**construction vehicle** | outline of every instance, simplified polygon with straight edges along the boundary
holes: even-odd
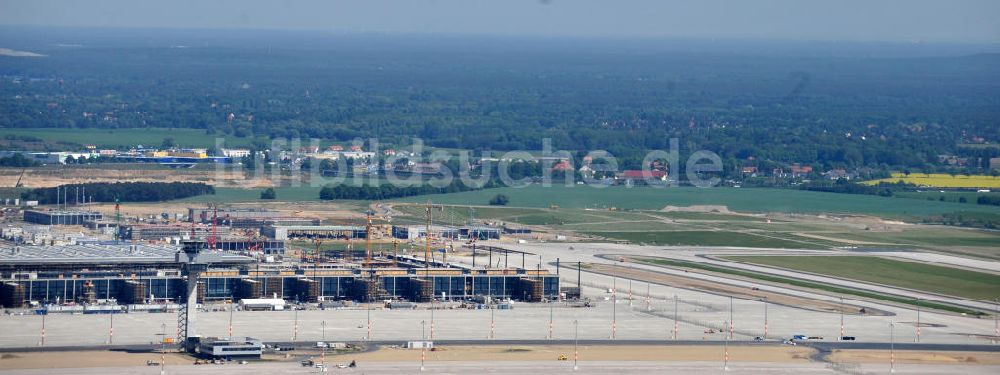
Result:
[[[567,356],[560,354],[557,359],[559,361],[564,361],[568,360]]]
[[[15,185],[15,188],[19,188],[24,186],[22,180],[27,169],[27,168],[23,169],[22,170]]]

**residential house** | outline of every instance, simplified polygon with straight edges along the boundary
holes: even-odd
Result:
[[[791,176],[794,178],[797,177],[804,177],[813,172],[813,168],[807,165],[803,166],[796,163],[791,166],[790,169]]]

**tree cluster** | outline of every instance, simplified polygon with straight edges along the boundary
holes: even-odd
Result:
[[[343,184],[327,185],[322,188],[319,193],[320,200],[335,200],[339,199],[352,200],[382,200],[429,194],[438,194],[453,193],[480,189],[466,186],[457,179],[450,184],[444,187],[437,187],[427,184],[401,187],[390,184],[383,184],[376,186],[367,185],[361,186],[352,186]],[[483,188],[496,186],[492,184],[488,184]]]
[[[118,182],[116,183],[91,183],[62,185],[58,187],[44,188],[38,188],[22,193],[22,199],[29,200],[37,200],[42,204],[53,204],[64,199],[61,195],[65,192],[66,200],[71,203],[83,202],[83,198],[76,198],[80,196],[85,196],[87,202],[114,202],[118,200],[124,202],[155,202],[179,199],[208,194],[216,194],[213,186],[202,183],[180,182]]]

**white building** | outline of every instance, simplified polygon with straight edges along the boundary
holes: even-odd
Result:
[[[285,304],[285,300],[278,298],[263,298],[259,299],[243,299],[239,302],[241,310],[246,311],[275,311],[284,310]]]
[[[220,150],[225,157],[237,158],[241,158],[246,157],[250,155],[250,150],[246,149],[228,149],[224,148]]]

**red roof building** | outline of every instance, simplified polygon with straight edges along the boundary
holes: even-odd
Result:
[[[793,164],[790,168],[790,169],[792,176],[799,176],[808,174],[813,172],[813,168],[810,166],[801,166],[798,164]]]
[[[556,171],[573,171],[574,169],[568,160],[562,160],[554,165],[551,169],[551,170]]]

